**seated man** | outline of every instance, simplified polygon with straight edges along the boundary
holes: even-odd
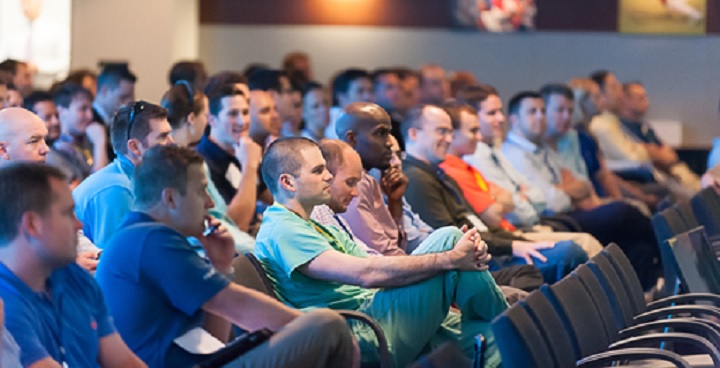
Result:
[[[627,254],[646,289],[654,286],[660,271],[659,262],[659,251],[650,220],[634,207],[623,202],[614,202],[607,204],[597,203],[592,185],[589,181],[579,179],[568,169],[563,167],[556,152],[547,148],[543,142],[546,126],[544,102],[541,95],[535,92],[522,92],[517,94],[510,100],[509,109],[511,129],[502,148],[504,154],[515,167],[542,189],[547,199],[547,211],[564,212],[577,221],[582,229],[596,237],[603,244],[618,243]]]
[[[248,135],[250,124],[250,111],[247,97],[239,87],[240,83],[229,84],[211,88],[208,95],[209,103],[208,124],[210,128],[210,134],[203,136],[196,148],[197,152],[205,159],[210,172],[210,179],[227,206],[227,214],[237,225],[239,229],[248,232],[255,218],[256,208],[256,202],[266,190],[258,178],[258,173],[262,152],[262,146],[254,142]]]
[[[330,120],[328,126],[326,127],[324,137],[332,139],[338,139],[335,124],[345,107],[350,104],[356,102],[370,102],[374,99],[372,78],[366,70],[352,68],[340,71],[331,81],[332,95],[332,106],[330,109]]]
[[[327,168],[333,177],[330,186],[331,197],[327,204],[315,206],[310,216],[311,219],[325,226],[332,226],[345,232],[350,239],[356,243],[359,247],[370,255],[382,255],[377,251],[369,246],[356,236],[351,227],[340,215],[346,212],[350,203],[359,196],[358,184],[362,179],[364,173],[360,157],[355,150],[345,142],[339,140],[325,139],[319,143],[319,147],[326,162]]]
[[[167,120],[167,111],[159,106],[143,101],[139,101],[122,108],[114,117],[111,135],[113,146],[117,156],[111,164],[89,177],[74,190],[73,194],[76,204],[75,212],[78,218],[82,222],[85,235],[99,247],[104,248],[109,239],[114,233],[123,218],[131,209],[133,198],[131,182],[135,166],[140,162],[144,152],[156,145],[164,145],[174,143],[170,134],[171,128]]]
[[[346,367],[353,363],[353,341],[344,320],[334,312],[320,309],[305,314],[287,307],[266,295],[230,282],[227,276],[233,274],[232,263],[234,252],[233,242],[226,228],[207,213],[213,204],[206,190],[207,180],[203,168],[203,158],[192,150],[174,146],[157,146],[148,151],[136,168],[133,180],[136,212],[129,213],[108,244],[96,276],[101,288],[105,290],[107,303],[121,334],[132,350],[152,367],[171,367],[190,366],[202,360],[203,356],[178,341],[178,337],[203,336],[212,339],[208,334],[225,343],[229,337],[231,322],[247,330],[267,328],[277,333],[269,341],[238,358],[231,366],[297,366],[302,362],[312,361],[319,367]],[[187,240],[190,235],[202,243],[209,262],[199,257]],[[218,227],[204,236],[204,221],[209,228]]]
[[[44,164],[49,150],[44,138],[47,137],[48,131],[41,119],[36,115],[23,108],[13,107],[0,111],[0,168],[6,164],[20,161]],[[79,230],[78,234],[77,261],[79,265],[90,272],[94,272],[98,262],[99,249]]]
[[[329,181],[333,179],[315,142],[302,138],[289,138],[276,141],[269,147],[262,164],[263,177],[277,202],[266,210],[257,241],[255,252],[269,275],[279,299],[296,308],[324,307],[359,310],[375,318],[385,332],[395,366],[403,367],[413,360],[428,346],[433,346],[445,339],[458,339],[466,354],[472,358],[472,340],[479,332],[485,336],[487,344],[485,362],[488,367],[500,366],[499,354],[490,327],[490,321],[508,307],[507,303],[486,268],[489,258],[485,246],[474,228],[464,234],[455,228],[438,229],[412,256],[394,257],[369,257],[342,230],[324,226],[308,218],[315,206],[327,203],[330,199]],[[372,340],[365,329],[357,327],[352,330],[360,343],[365,360],[370,358]],[[447,313],[453,301],[462,311],[462,316]]]
[[[60,135],[53,145],[47,159],[48,164],[61,168],[66,174],[71,184],[76,186],[92,173],[98,171],[109,163],[106,148],[106,128],[99,123],[92,121],[92,94],[81,86],[73,84],[63,84],[55,94],[54,101],[57,107],[60,124]]]
[[[48,130],[48,135],[46,141],[48,145],[52,146],[53,142],[60,136],[60,126],[57,109],[52,96],[50,93],[41,91],[35,91],[28,96],[24,101],[24,107],[33,112],[41,118],[45,124]]]
[[[0,296],[5,303],[7,329],[12,334],[20,348],[20,360],[23,367],[145,367],[144,363],[130,351],[116,331],[103,299],[102,293],[90,275],[74,263],[76,256],[77,232],[81,227],[73,213],[73,200],[63,173],[56,168],[35,163],[15,163],[0,168],[0,200],[4,205],[0,220],[3,225],[0,230]]]
[[[403,123],[403,132],[406,137],[407,156],[403,165],[410,181],[406,193],[408,201],[418,212],[423,220],[431,226],[482,226],[491,237],[490,252],[501,267],[515,264],[534,264],[543,274],[545,281],[551,283],[557,281],[577,266],[587,260],[587,255],[578,245],[568,241],[564,242],[544,241],[534,242],[497,227],[488,227],[465,197],[460,185],[442,169],[437,166],[446,161],[448,149],[453,139],[453,128],[450,116],[440,107],[425,105],[412,110]],[[542,262],[533,262],[533,256]]]

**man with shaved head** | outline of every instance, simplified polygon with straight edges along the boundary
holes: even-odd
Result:
[[[45,141],[48,131],[44,123],[38,116],[23,108],[17,107],[10,107],[0,111],[0,156],[3,160],[14,161],[27,161],[44,163],[49,149]]]
[[[426,347],[445,340],[457,341],[469,358],[473,356],[473,338],[481,332],[487,341],[484,357],[486,367],[500,367],[500,358],[490,327],[490,321],[507,308],[507,303],[485,266],[488,261],[486,247],[475,229],[463,232],[451,227],[435,231],[411,256],[389,257],[370,257],[342,230],[313,221],[310,216],[315,206],[327,204],[332,198],[330,182],[333,178],[316,143],[304,138],[287,138],[277,140],[269,146],[262,164],[262,176],[277,202],[265,211],[262,225],[258,234],[255,253],[267,273],[280,300],[296,308],[328,307],[332,309],[352,309],[368,314],[378,322],[386,335],[394,366],[402,367],[414,360]],[[366,329],[352,325],[353,333],[360,345],[364,360],[373,360],[375,340]],[[448,310],[453,301],[462,311],[462,316]]]

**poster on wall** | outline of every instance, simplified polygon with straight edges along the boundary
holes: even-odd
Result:
[[[71,0],[0,0],[0,61],[10,58],[30,63],[36,70],[35,87],[46,88],[54,81],[64,78],[68,72],[70,63]]]
[[[701,35],[706,33],[706,11],[707,7],[706,0],[619,0],[619,17],[618,21],[619,31],[623,33]]]
[[[535,0],[456,0],[453,4],[454,7],[453,12],[456,25],[463,28],[467,28],[493,32],[518,32],[535,30],[535,17],[537,12]]]

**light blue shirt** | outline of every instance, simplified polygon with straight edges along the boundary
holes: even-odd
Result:
[[[572,205],[571,198],[561,189],[555,186],[561,182],[561,171],[562,165],[559,157],[557,153],[542,146],[537,145],[511,131],[502,147],[502,151],[510,162],[514,165],[516,169],[523,173],[538,187],[542,190],[546,200],[546,210],[551,212],[565,212],[572,209]]]
[[[715,138],[713,141],[713,145],[708,157],[707,166],[707,170],[708,170],[714,167],[719,163],[720,163],[720,138]]]
[[[122,154],[118,154],[116,158],[112,163],[91,175],[80,184],[72,193],[75,203],[75,214],[83,224],[83,234],[97,246],[101,249],[113,234],[126,214],[131,210],[134,199],[131,182],[134,171],[134,164]]]
[[[576,175],[585,180],[590,180],[585,162],[583,158],[580,146],[580,141],[576,129],[572,129],[558,139],[558,153],[563,167],[565,167],[573,171]]]
[[[464,156],[463,160],[482,173],[486,180],[495,184],[512,193],[515,209],[507,215],[508,221],[517,226],[532,226],[539,222],[539,213],[543,212],[546,206],[544,194],[540,188],[530,183],[527,178],[516,169],[499,149],[492,147],[481,141],[478,145],[474,154]],[[521,193],[521,187],[525,187],[525,199]]]

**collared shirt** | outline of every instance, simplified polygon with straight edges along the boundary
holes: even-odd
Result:
[[[466,200],[470,203],[476,213],[480,214],[487,210],[489,206],[497,202],[490,192],[494,184],[486,180],[480,172],[457,156],[448,154],[443,162],[438,166],[448,175],[453,178],[460,187]],[[509,231],[514,231],[515,227],[505,219],[500,222],[500,227]]]
[[[487,232],[487,228],[476,215],[462,194],[461,190],[455,181],[449,177],[440,169],[408,155],[403,162],[403,170],[409,179],[409,183],[404,196],[426,223],[435,228],[446,226],[455,226],[460,227],[464,225],[477,228],[488,245],[489,252],[495,256],[512,254],[512,241],[522,239],[502,230],[496,233]]]
[[[651,167],[650,157],[646,149],[634,138],[629,133],[625,131],[620,121],[617,116],[609,112],[605,112],[592,119],[589,125],[589,130],[597,140],[599,147],[605,158],[608,169],[616,171],[621,170],[635,169],[639,167]]]
[[[308,263],[325,251],[337,251],[356,257],[368,257],[368,255],[353,242],[345,232],[331,226],[327,227],[311,219],[307,221],[276,202],[263,213],[263,221],[257,236],[256,247],[254,253],[265,269],[276,293],[283,302],[295,308],[304,309],[319,307],[356,310],[374,296],[375,291],[357,286],[307,277],[297,269]]]
[[[589,171],[586,164],[582,150],[580,138],[577,129],[570,129],[558,139],[557,150],[563,166],[573,171],[578,176],[586,180],[590,179],[588,172]]]
[[[621,118],[620,120],[625,131],[629,133],[641,142],[658,145],[662,145],[663,144],[660,140],[652,127],[647,122],[643,121],[636,122]]]
[[[357,185],[358,195],[350,204],[346,212],[340,215],[350,226],[359,239],[372,248],[386,256],[401,255],[406,255],[405,250],[407,245],[403,227],[397,225],[384,201],[383,193],[378,181],[366,172],[363,172],[363,176]]]
[[[210,171],[210,179],[214,184],[226,204],[230,203],[237,192],[242,176],[242,166],[238,159],[224,150],[214,142],[207,135],[202,137],[201,142],[197,145],[196,150],[205,160]],[[259,180],[257,184],[257,189],[258,195],[267,189],[263,181]]]
[[[541,189],[533,184],[510,163],[500,149],[496,147],[492,147],[481,141],[477,146],[474,154],[464,156],[463,160],[471,165],[483,174],[487,180],[512,193],[515,209],[507,215],[508,220],[516,226],[533,226],[539,222],[539,213],[543,212],[546,206],[545,197]],[[525,188],[524,196],[521,188]]]
[[[75,214],[83,224],[84,235],[102,249],[119,225],[126,214],[131,210],[134,199],[131,182],[134,171],[134,165],[128,158],[121,154],[110,164],[90,176],[72,191],[75,204]]]
[[[6,326],[20,348],[20,359],[23,366],[27,367],[41,360],[49,357],[61,364],[65,363],[70,367],[96,367],[100,344],[100,339],[116,332],[99,287],[87,272],[74,263],[53,271],[46,283],[46,292],[35,292],[4,265],[0,262],[0,298],[4,300],[5,306]]]
[[[81,140],[82,144],[78,144],[78,139],[66,134],[62,134],[54,142],[46,158],[46,163],[62,170],[70,182],[82,181],[89,176],[92,172],[93,157],[91,151],[92,146],[86,139]]]
[[[370,255],[382,255],[374,249],[366,245],[363,241],[356,237],[348,223],[331,209],[328,205],[320,205],[314,207],[312,212],[310,218],[319,223],[326,226],[332,226],[343,231],[362,249]]]
[[[343,113],[343,108],[336,106],[332,106],[329,111],[329,123],[325,130],[325,134],[324,135],[326,139],[339,139],[336,130],[336,123],[338,119]]]
[[[142,212],[130,212],[108,243],[95,276],[104,292],[108,307],[124,340],[133,352],[151,367],[170,367],[191,366],[203,358],[189,354],[173,343],[174,339],[193,328],[202,326],[205,315],[202,306],[231,282],[224,276],[218,273],[206,259],[200,257],[182,234]]]
[[[503,152],[507,158],[519,171],[523,173],[536,185],[542,190],[546,200],[547,210],[554,212],[565,212],[572,209],[572,202],[570,197],[561,189],[555,186],[561,183],[561,172],[562,166],[557,153],[543,146],[539,146],[512,131],[510,131],[505,142],[502,147]]]

